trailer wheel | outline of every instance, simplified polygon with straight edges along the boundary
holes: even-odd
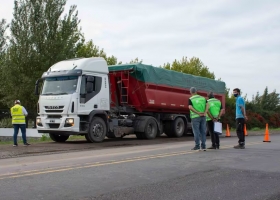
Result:
[[[61,143],[66,141],[69,137],[69,135],[65,135],[55,134],[50,133],[49,135],[50,137],[53,141]]]
[[[154,139],[156,137],[158,130],[157,124],[156,123],[154,119],[150,118],[151,119],[147,120],[147,123],[146,123],[143,135],[145,139]]]
[[[91,142],[102,142],[105,138],[107,132],[107,128],[105,123],[103,119],[99,117],[93,117],[92,122],[91,122],[89,131],[88,136]]]
[[[175,137],[182,137],[184,133],[185,129],[185,125],[184,120],[180,117],[176,118],[172,123],[172,130],[173,134],[171,134]]]

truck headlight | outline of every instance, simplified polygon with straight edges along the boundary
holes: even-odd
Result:
[[[72,118],[67,118],[65,123],[68,124],[74,124],[74,119]]]
[[[42,126],[42,123],[41,118],[37,118],[36,121],[36,125],[38,126]]]

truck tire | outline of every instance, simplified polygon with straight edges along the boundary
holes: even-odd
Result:
[[[185,125],[184,120],[180,117],[176,118],[172,123],[172,133],[174,134],[171,134],[175,137],[182,137],[185,131]]]
[[[91,121],[89,130],[88,135],[89,140],[92,142],[102,142],[105,138],[107,132],[107,128],[105,123],[103,119],[99,117],[93,117],[92,121]]]
[[[156,121],[152,118],[151,118],[147,120],[144,131],[143,136],[146,139],[154,139],[157,135],[158,129]]]
[[[62,143],[66,141],[69,137],[68,135],[53,134],[50,133],[49,135],[52,140],[56,142]]]
[[[164,126],[164,133],[169,137],[173,137],[172,128],[171,124],[172,125],[171,123],[173,122],[169,121],[165,121]]]

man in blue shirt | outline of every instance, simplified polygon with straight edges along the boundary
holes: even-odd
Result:
[[[246,112],[245,107],[245,103],[244,99],[240,96],[240,89],[236,88],[233,90],[233,94],[236,99],[236,129],[237,135],[239,139],[238,143],[240,143],[237,145],[233,147],[236,149],[245,149],[245,139],[244,128],[245,120],[247,120]]]

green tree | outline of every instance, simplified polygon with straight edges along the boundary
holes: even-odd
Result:
[[[140,61],[138,57],[134,58],[136,59],[132,59],[129,63],[131,64],[136,63],[142,63],[143,62],[142,58]]]
[[[121,62],[118,63],[117,58],[112,55],[113,56],[108,57],[104,50],[99,48],[98,46],[94,45],[93,41],[91,40],[79,46],[77,50],[76,57],[82,57],[86,58],[93,57],[102,57],[106,60],[108,65],[112,65],[121,64]]]
[[[5,19],[2,19],[0,22],[0,69],[1,73],[3,73],[4,65],[6,65],[6,59],[7,41],[6,31],[8,27],[8,26]],[[4,96],[3,91],[4,93],[3,87],[5,83],[0,76],[0,86],[1,84],[0,91],[0,99],[3,99]],[[0,108],[4,108],[7,106],[1,102],[0,103]]]
[[[4,56],[6,52],[7,44],[6,39],[7,41],[7,37],[6,34],[5,34],[8,27],[7,23],[6,25],[6,20],[4,19],[3,18],[0,22],[0,68],[4,61]]]
[[[168,63],[165,64],[164,63],[163,68],[180,72],[194,75],[199,76],[215,79],[215,76],[213,72],[210,72],[208,67],[204,65],[202,61],[198,58],[194,57],[190,59],[187,59],[187,57],[183,57],[181,61],[180,59],[179,61],[175,59],[172,64]]]
[[[28,110],[30,114],[34,116],[36,112],[37,98],[34,94],[34,86],[36,79],[40,78],[43,72],[55,63],[62,60],[75,57],[76,52],[78,47],[81,46],[83,36],[79,27],[80,20],[78,18],[78,13],[75,5],[71,6],[67,14],[62,16],[66,4],[66,0],[14,0],[14,6],[13,19],[10,26],[11,31],[10,42],[7,52],[7,62],[4,66],[3,73],[1,73],[1,77],[5,83],[3,90],[5,95],[2,101],[8,105],[13,102],[14,99],[20,99]]]

